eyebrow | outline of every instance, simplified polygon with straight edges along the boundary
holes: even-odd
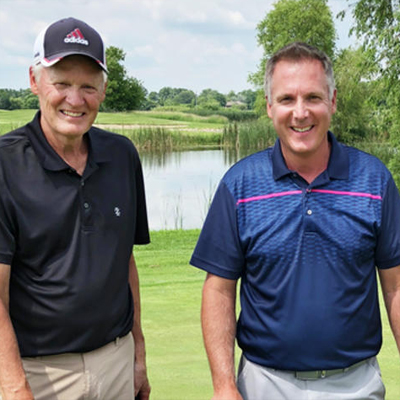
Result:
[[[288,93],[284,93],[279,95],[274,99],[278,101],[283,99],[286,98],[290,98],[294,97],[293,94]],[[306,93],[304,97],[308,97],[313,96],[323,97],[324,94],[321,92],[315,91],[310,92]]]

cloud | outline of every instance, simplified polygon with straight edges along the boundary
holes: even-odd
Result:
[[[31,61],[33,44],[36,36],[48,24],[63,17],[74,16],[87,22],[101,32],[107,46],[113,45],[122,48],[126,54],[125,66],[129,74],[144,82],[145,87],[151,90],[158,90],[165,86],[182,87],[198,90],[209,87],[224,92],[232,90],[238,91],[251,88],[247,81],[248,73],[256,71],[262,54],[256,38],[256,26],[273,6],[273,1],[257,0],[205,0],[194,2],[186,0],[1,0],[0,20],[0,87],[15,88],[28,87],[27,70]],[[333,16],[347,5],[346,0],[327,0],[334,9]],[[343,37],[346,33],[346,20],[338,33]]]
[[[228,14],[228,19],[235,25],[242,25],[246,24],[246,21],[242,14],[238,11],[229,11]]]

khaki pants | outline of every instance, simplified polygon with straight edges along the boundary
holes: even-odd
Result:
[[[134,400],[134,378],[133,374],[134,358],[134,347],[133,338],[131,333],[126,336],[118,339],[96,350],[90,352],[73,354],[73,353],[22,359],[28,381],[32,389],[35,400]]]
[[[266,368],[251,362],[242,356],[238,376],[238,388],[244,400],[383,400],[385,396],[385,389],[381,378],[379,366],[375,357],[371,358],[365,363],[349,371],[328,377],[315,380],[301,380],[295,377],[294,373]]]

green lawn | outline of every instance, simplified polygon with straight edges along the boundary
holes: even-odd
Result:
[[[113,113],[109,113],[103,112],[99,113],[95,123],[100,124],[120,124],[124,125],[159,126],[167,127],[170,126],[175,126],[192,129],[222,129],[223,127],[228,121],[226,117],[214,115],[212,116],[204,117],[193,114],[180,112],[151,110],[153,111],[137,111]]]
[[[203,400],[210,399],[212,394],[211,380],[202,340],[200,324],[200,311],[201,291],[205,273],[189,266],[189,260],[200,230],[189,230],[187,231],[160,231],[151,233],[152,244],[145,246],[136,246],[135,253],[141,282],[142,312],[143,329],[146,337],[148,369],[152,387],[152,400]],[[400,393],[400,365],[398,352],[389,328],[385,312],[383,312],[384,330],[384,345],[379,356],[382,372],[387,389],[387,400],[398,400]]]
[[[204,117],[180,112],[162,111],[133,111],[131,112],[122,112],[114,113],[100,112],[97,117],[95,124],[108,125],[114,126],[119,125],[127,129],[131,126],[136,126],[147,127],[158,126],[176,130],[191,130],[205,132],[210,131],[222,131],[223,127],[228,121],[226,117],[220,116],[214,116]],[[37,110],[0,110],[0,134],[3,134],[11,130],[23,125],[32,120],[33,117]]]
[[[2,110],[0,108],[0,135],[6,133],[23,125],[31,121],[37,110],[12,110],[14,111]]]

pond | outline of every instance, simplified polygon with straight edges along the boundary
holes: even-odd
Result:
[[[150,230],[173,229],[188,229],[201,228],[211,200],[221,178],[226,171],[235,161],[235,157],[222,150],[205,150],[201,151],[188,151],[157,154],[143,152],[140,155],[142,163],[145,183],[149,223]]]
[[[154,154],[142,151],[140,155],[142,162],[145,182],[149,224],[151,230],[174,229],[190,229],[201,228],[208,210],[211,201],[220,180],[224,174],[234,162],[257,150],[246,149],[239,153],[234,149],[219,150],[186,151]],[[386,146],[368,146],[362,150],[371,152],[387,164],[393,152],[388,150]]]

